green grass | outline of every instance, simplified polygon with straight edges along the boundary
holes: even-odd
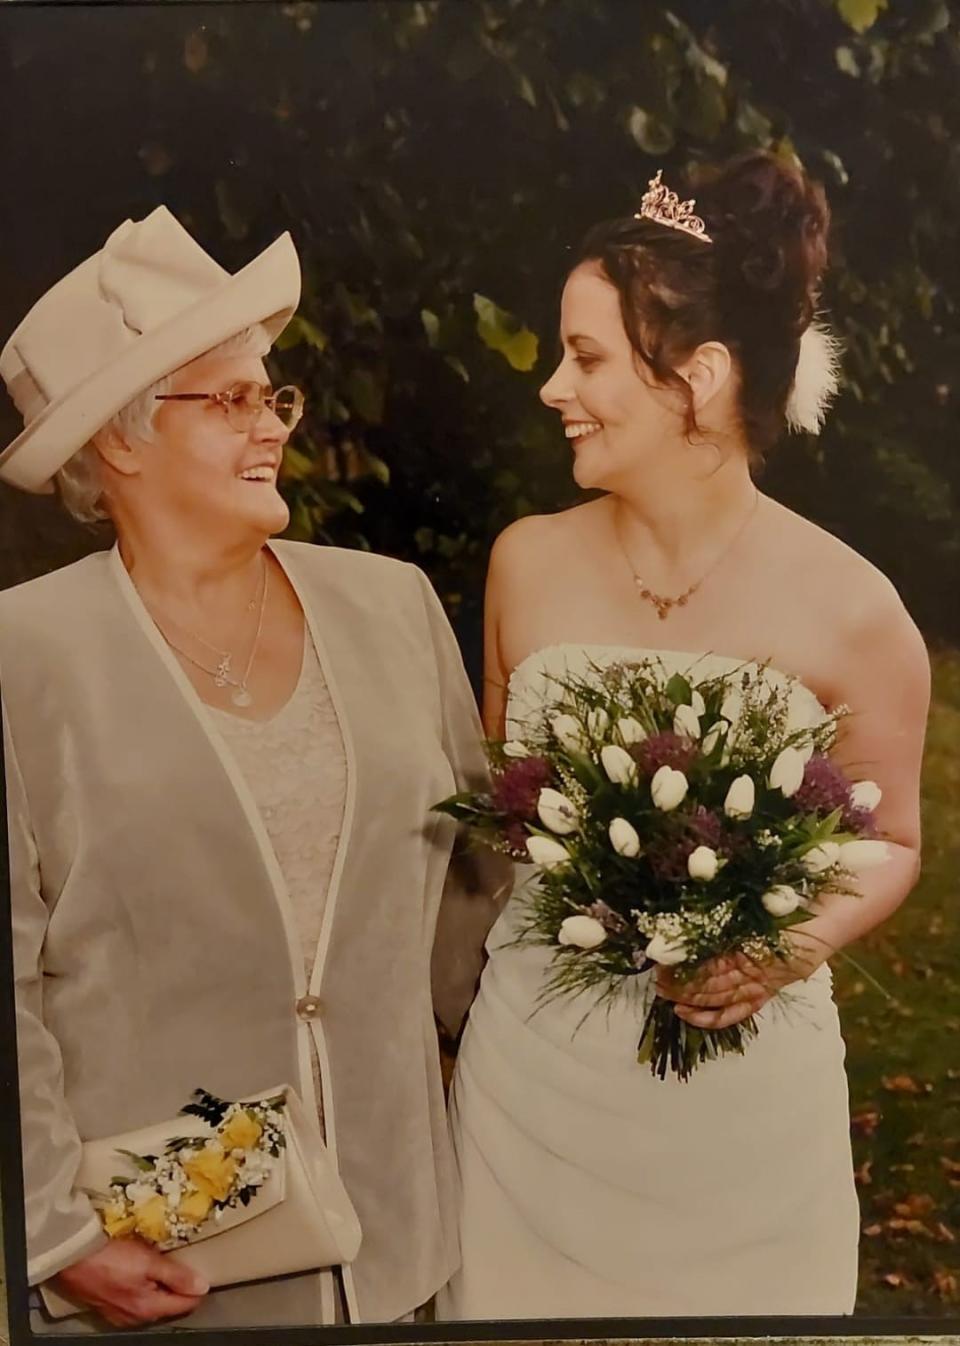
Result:
[[[923,777],[924,854],[921,880],[898,914],[851,951],[853,957],[894,999],[889,1001],[855,968],[840,959],[835,962],[837,996],[847,1045],[855,1157],[863,1220],[858,1313],[952,1315],[960,1313],[960,939],[960,910],[957,891],[960,878],[960,653],[953,651],[934,655],[934,692]]]

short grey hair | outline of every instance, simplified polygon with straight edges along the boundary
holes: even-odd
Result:
[[[73,517],[82,523],[97,523],[110,517],[104,502],[104,488],[101,458],[94,442],[90,440],[59,469],[54,478],[56,489],[62,504]],[[178,369],[157,381],[140,393],[110,419],[102,429],[112,429],[124,439],[135,438],[152,443],[155,435],[154,419],[157,409],[156,397],[168,393]],[[270,348],[270,340],[262,325],[258,324],[243,329],[204,354],[225,357],[242,354],[266,355]]]

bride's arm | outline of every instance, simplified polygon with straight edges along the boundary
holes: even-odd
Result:
[[[501,624],[503,604],[506,596],[505,565],[501,539],[497,539],[491,552],[486,582],[484,608],[484,642],[482,715],[485,734],[490,738],[504,737],[509,669],[505,668],[501,645]]]
[[[885,603],[877,605],[869,617],[861,622],[840,663],[835,699],[851,707],[851,714],[843,723],[834,758],[852,780],[873,779],[884,792],[875,814],[879,833],[888,843],[889,860],[859,877],[859,895],[826,894],[815,909],[815,916],[800,928],[834,950],[845,947],[888,919],[904,901],[919,877],[921,844],[920,783],[925,734],[930,698],[930,667],[924,641],[893,591]]]
[[[920,777],[930,694],[930,665],[923,640],[892,588],[884,585],[878,600],[874,595],[837,653],[833,704],[847,704],[852,712],[844,723],[834,757],[853,780],[873,779],[884,791],[875,815],[879,832],[888,844],[888,861],[858,876],[857,894],[826,893],[815,905],[811,919],[796,926],[790,935],[795,957],[761,970],[741,958],[725,963],[691,990],[666,977],[661,979],[669,996],[685,1002],[676,1009],[679,1015],[699,1027],[720,1028],[746,1019],[782,986],[808,976],[830,956],[886,921],[901,905],[917,881],[920,869]]]

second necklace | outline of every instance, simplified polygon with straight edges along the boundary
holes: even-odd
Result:
[[[755,488],[753,502],[742,523],[732,537],[697,580],[679,595],[672,597],[661,595],[651,590],[634,566],[624,543],[621,531],[619,510],[614,506],[614,531],[618,545],[631,572],[639,597],[654,607],[660,620],[665,620],[675,607],[684,607],[689,600],[716,569],[745,531],[754,516],[759,503],[760,492]]]

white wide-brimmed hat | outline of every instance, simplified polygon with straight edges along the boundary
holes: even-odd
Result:
[[[0,352],[0,372],[26,427],[0,455],[0,479],[36,494],[53,491],[53,475],[106,423],[144,389],[247,327],[261,323],[271,343],[289,322],[300,298],[300,266],[290,233],[285,233],[234,276],[222,268],[196,242],[165,206],[160,206],[140,222],[127,220],[110,235],[102,249],[53,286],[31,309]]]

